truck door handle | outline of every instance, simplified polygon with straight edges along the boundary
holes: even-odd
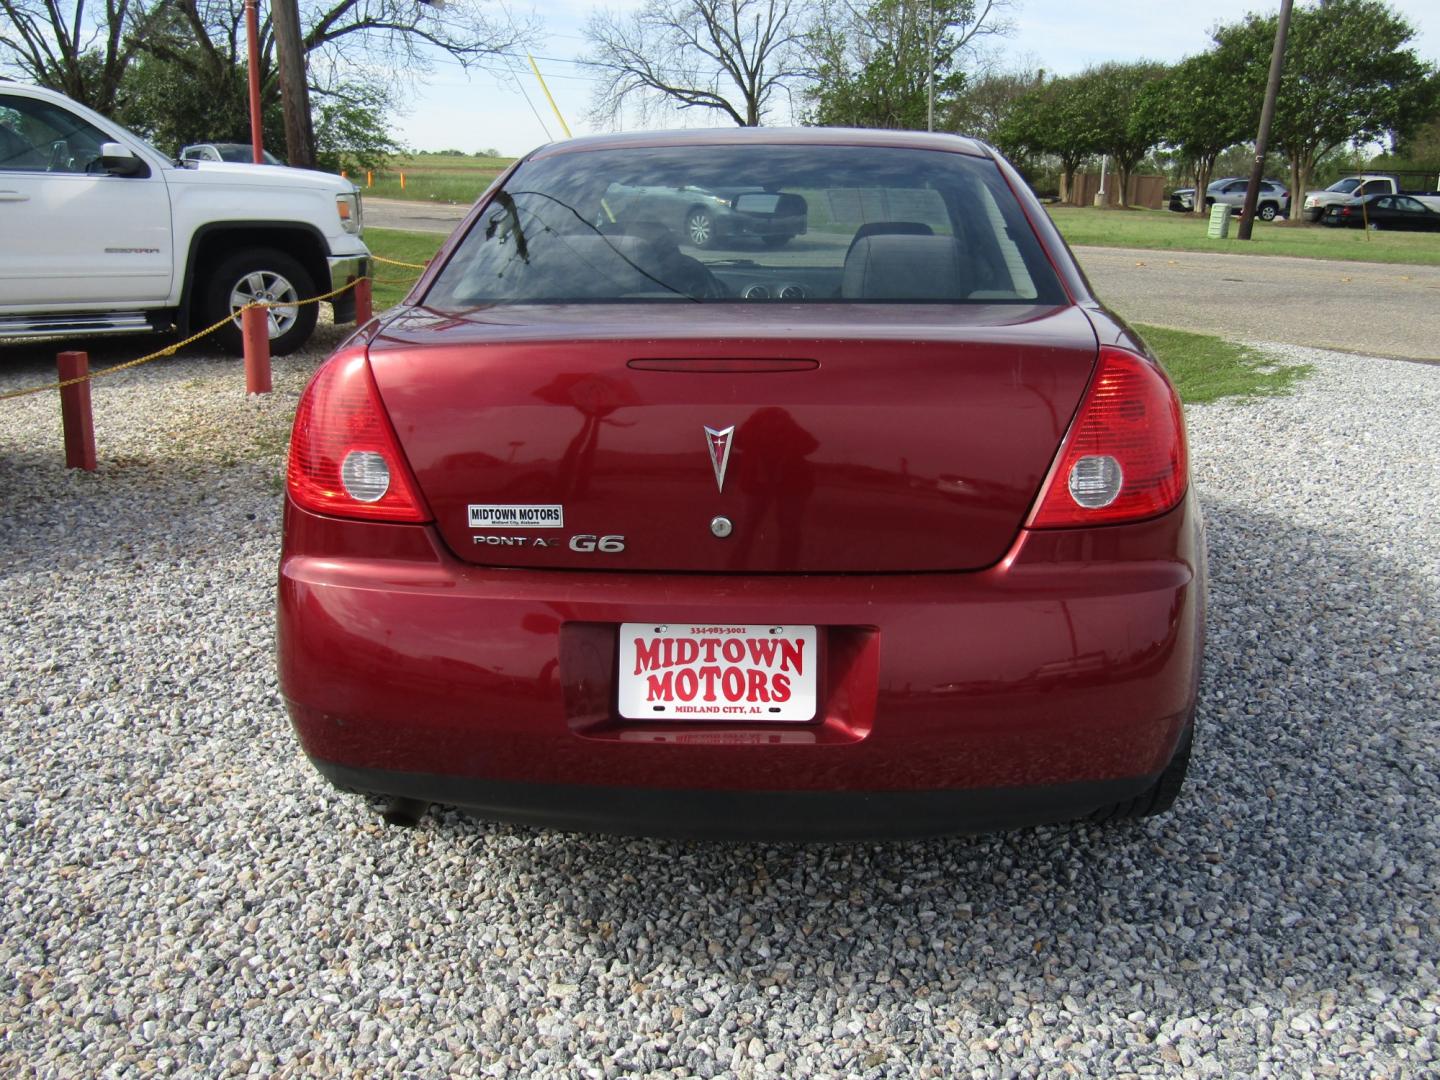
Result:
[[[0,202],[11,202],[28,201],[29,195],[16,191],[12,191],[0,190]]]

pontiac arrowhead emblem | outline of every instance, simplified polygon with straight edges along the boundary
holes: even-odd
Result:
[[[717,489],[723,493],[723,486],[731,448],[734,425],[721,429],[715,429],[708,426],[704,428],[706,434],[708,451],[717,482]]]

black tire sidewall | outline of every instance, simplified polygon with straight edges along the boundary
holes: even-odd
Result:
[[[311,275],[298,260],[286,253],[272,248],[248,248],[226,255],[212,270],[204,286],[200,326],[209,326],[230,314],[230,295],[238,281],[248,274],[260,271],[275,273],[288,280],[301,300],[313,297],[316,291]],[[269,341],[271,355],[285,355],[303,346],[313,333],[318,317],[318,304],[300,304],[295,323],[283,334]],[[215,334],[222,347],[235,354],[243,353],[243,336],[239,326],[228,320]]]

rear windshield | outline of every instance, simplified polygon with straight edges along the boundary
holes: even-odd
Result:
[[[1020,208],[993,161],[945,151],[753,144],[576,151],[522,163],[461,242],[424,298],[425,306],[450,311],[506,303],[992,303],[1065,304],[1065,294]]]

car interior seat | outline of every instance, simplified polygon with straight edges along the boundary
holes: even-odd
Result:
[[[959,244],[954,237],[919,234],[876,233],[855,238],[846,257],[841,280],[840,296],[846,299],[875,300],[961,300],[968,297],[973,283]]]
[[[933,229],[927,224],[909,221],[881,221],[864,223],[856,231],[847,250],[847,259],[858,241],[870,236],[881,235],[933,235]]]

